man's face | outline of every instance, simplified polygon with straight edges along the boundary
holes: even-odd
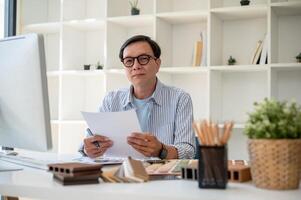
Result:
[[[129,45],[125,48],[123,54],[123,58],[132,57],[137,57],[141,55],[146,55],[151,56],[149,61],[146,65],[139,64],[138,59],[134,59],[134,63],[132,67],[125,67],[126,74],[128,79],[133,85],[134,86],[146,86],[149,84],[153,84],[153,82],[156,78],[156,74],[158,71],[161,63],[160,59],[155,59],[152,49],[148,43],[143,41],[141,42],[136,42]]]

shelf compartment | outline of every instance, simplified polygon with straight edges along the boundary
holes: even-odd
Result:
[[[284,100],[289,101],[294,100],[299,104],[301,104],[301,93],[296,91],[300,91],[301,85],[301,66],[300,64],[296,65],[285,65],[281,66],[281,64],[278,64],[278,65],[271,68],[271,97],[282,101]]]
[[[108,18],[108,21],[126,27],[136,27],[151,26],[153,23],[154,17],[151,15],[137,15],[135,16],[117,17],[112,17]]]
[[[159,18],[171,24],[177,24],[190,23],[194,23],[202,21],[206,21],[208,17],[208,12],[204,11],[184,11],[180,12],[176,12],[162,13],[155,15]]]
[[[113,69],[111,68],[119,69],[123,69],[123,65],[120,60],[119,57],[119,52],[120,48],[125,41],[131,37],[139,34],[146,35],[154,39],[154,24],[153,19],[150,23],[142,24],[136,23],[140,25],[138,26],[132,27],[120,25],[119,23],[114,21],[114,22],[111,21],[107,23],[107,35],[106,46],[110,48],[107,49],[107,53],[106,57],[107,57],[106,69]],[[135,19],[139,19],[139,17],[130,17],[128,18]]]
[[[220,19],[225,20],[230,20],[249,19],[260,18],[267,17],[268,7],[263,5],[259,5],[255,6],[237,7],[222,8],[219,8],[211,9],[211,13],[212,13],[219,17]]]
[[[88,126],[84,124],[64,123],[66,124],[61,124],[59,125],[60,127],[58,147],[58,153],[61,154],[73,154],[78,151],[81,143],[82,145],[83,140],[85,137],[85,131],[87,127]]]
[[[277,69],[300,69],[301,67],[301,63],[274,63],[276,64],[271,64],[271,67]]]
[[[45,51],[46,63],[47,71],[52,71],[59,70],[60,47],[60,30],[59,32],[60,23],[44,23],[42,24],[34,24],[23,27],[22,32],[22,34],[33,33],[39,33],[43,35],[44,39],[44,47]]]
[[[105,87],[106,85],[106,91],[109,92],[115,90],[117,90],[121,88],[129,88],[131,84],[130,83],[127,78],[125,73],[117,73],[113,71],[114,72],[110,71],[106,74],[106,82]]]
[[[23,0],[19,2],[18,6],[20,6],[20,11],[21,17],[19,18],[23,20],[20,21],[21,26],[24,26],[32,24],[37,24],[49,22],[59,22],[60,20],[60,12],[61,8],[60,4],[60,0]]]
[[[228,72],[226,71],[231,71],[236,72],[234,71],[241,72],[246,72],[251,71],[249,72],[258,71],[267,71],[269,69],[269,65],[236,65],[232,66],[226,65],[228,66],[211,66],[208,68],[212,71],[223,71]]]
[[[248,145],[248,137],[244,134],[244,130],[239,128],[237,130],[234,126],[233,132],[232,130],[231,136],[227,145],[228,147],[228,159],[231,160],[249,160]]]
[[[272,6],[271,11],[271,63],[292,63],[296,62],[296,57],[301,51],[301,42],[299,38],[301,34],[301,2],[297,3],[291,2],[283,3],[285,6]],[[295,7],[287,6],[286,5],[295,5],[295,4],[299,5]]]
[[[293,1],[289,2],[279,2],[273,3],[271,4],[272,8],[276,13],[278,15],[301,15],[301,2],[299,1]]]
[[[90,77],[99,76],[103,76],[105,74],[104,70],[63,70],[58,73],[62,74],[64,76],[74,76],[87,77],[92,76]]]
[[[208,10],[208,0],[184,0],[186,1],[180,0],[157,0],[156,3],[156,13],[176,12],[188,11],[203,10],[201,11]]]
[[[56,125],[65,124],[79,124],[86,125],[86,121],[84,120],[52,120],[51,123]]]
[[[264,5],[268,5],[268,1],[270,0],[251,0],[249,5],[247,6],[241,6],[239,0],[236,1],[232,0],[211,0],[210,3],[211,3],[210,8],[214,9],[217,8],[221,8],[238,7],[243,7],[243,8],[247,7],[251,7]]]
[[[186,74],[203,73],[207,73],[209,69],[210,68],[204,67],[194,67],[189,66],[185,67],[160,67],[159,73],[163,73],[178,74]]]
[[[236,72],[222,71],[210,71],[210,111],[211,115],[210,117],[212,120],[222,122],[227,121],[234,120],[234,122],[240,124],[244,124],[247,119],[247,113],[253,110],[253,103],[256,101],[260,101],[267,97],[268,97],[268,70],[264,71],[246,71],[242,72],[234,71]]]
[[[58,145],[59,137],[58,139],[59,133],[59,128],[58,124],[52,123],[51,124],[51,132],[52,144],[52,148],[48,151],[54,153],[58,153]]]
[[[109,0],[108,3],[108,17],[129,16],[130,14],[131,16],[131,7],[128,0]],[[139,10],[140,8],[140,15],[145,15],[154,14],[154,0],[139,0],[137,6]]]
[[[69,75],[71,76],[63,76],[62,79],[61,115],[59,119],[62,120],[82,120],[81,110],[82,111],[97,112],[103,98],[105,94],[105,80],[104,75],[94,76],[75,76]]]
[[[59,77],[47,77],[48,92],[49,102],[50,112],[51,120],[58,119],[59,115],[58,113],[59,103]]]
[[[30,32],[39,33],[59,33],[60,29],[60,23],[58,22],[50,22],[48,23],[32,24],[22,27],[22,32],[25,33],[32,33]]]
[[[85,31],[79,31],[78,29],[72,28],[67,25],[64,25],[63,30],[63,38],[62,69],[65,70],[84,70],[84,65],[89,64],[95,66],[99,61],[104,67],[104,43],[105,33],[103,30]]]
[[[73,20],[64,22],[64,25],[68,27],[73,28],[80,31],[87,31],[104,30],[105,28],[105,22],[104,20],[100,20],[93,18],[89,18],[91,19],[77,20]]]
[[[90,18],[101,19],[105,19],[106,15],[106,0],[64,0],[63,3],[63,21],[76,20],[80,20]]]
[[[160,44],[162,51],[162,62],[161,66],[164,67],[170,67],[168,66],[179,67],[192,66],[193,58],[194,48],[196,41],[201,40],[201,34],[202,32],[205,49],[207,49],[207,22],[202,21],[190,23],[180,24],[172,24],[162,19],[157,18],[156,23],[156,41]],[[203,50],[203,57],[201,66],[207,66],[207,50]]]
[[[210,66],[227,65],[227,61],[229,58],[231,56],[236,59],[238,65],[250,65],[251,63],[256,45],[259,40],[263,40],[268,32],[267,23],[267,17],[259,18],[230,20],[226,20],[220,19],[217,15],[213,14],[211,16],[211,22],[210,26],[211,38],[209,46],[210,46]],[[269,42],[269,36],[268,39]]]
[[[174,86],[182,89],[186,92],[189,93],[192,99],[194,114],[194,119],[198,120],[201,119],[208,119],[209,115],[209,109],[208,111],[209,106],[208,89],[209,91],[208,82],[209,84],[208,79],[209,75],[205,71],[205,73],[184,74],[179,74],[161,73],[157,74],[160,81],[169,86]]]

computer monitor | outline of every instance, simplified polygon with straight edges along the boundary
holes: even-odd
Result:
[[[52,147],[50,118],[48,94],[45,57],[43,36],[38,34],[28,34],[19,36],[5,38],[0,41],[0,146],[10,147],[38,151],[46,151]]]

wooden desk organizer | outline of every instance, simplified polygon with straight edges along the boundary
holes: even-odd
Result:
[[[240,160],[229,160],[228,163],[228,181],[235,182],[245,182],[251,180],[251,176],[250,167],[246,161]]]

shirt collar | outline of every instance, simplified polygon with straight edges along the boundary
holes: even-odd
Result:
[[[154,101],[157,105],[161,106],[162,104],[162,98],[161,91],[164,86],[164,85],[157,77],[156,88],[152,95],[151,96],[150,100]],[[125,108],[129,106],[132,108],[134,107],[133,104],[133,85],[131,85],[128,91],[128,93],[123,105],[124,109]]]

